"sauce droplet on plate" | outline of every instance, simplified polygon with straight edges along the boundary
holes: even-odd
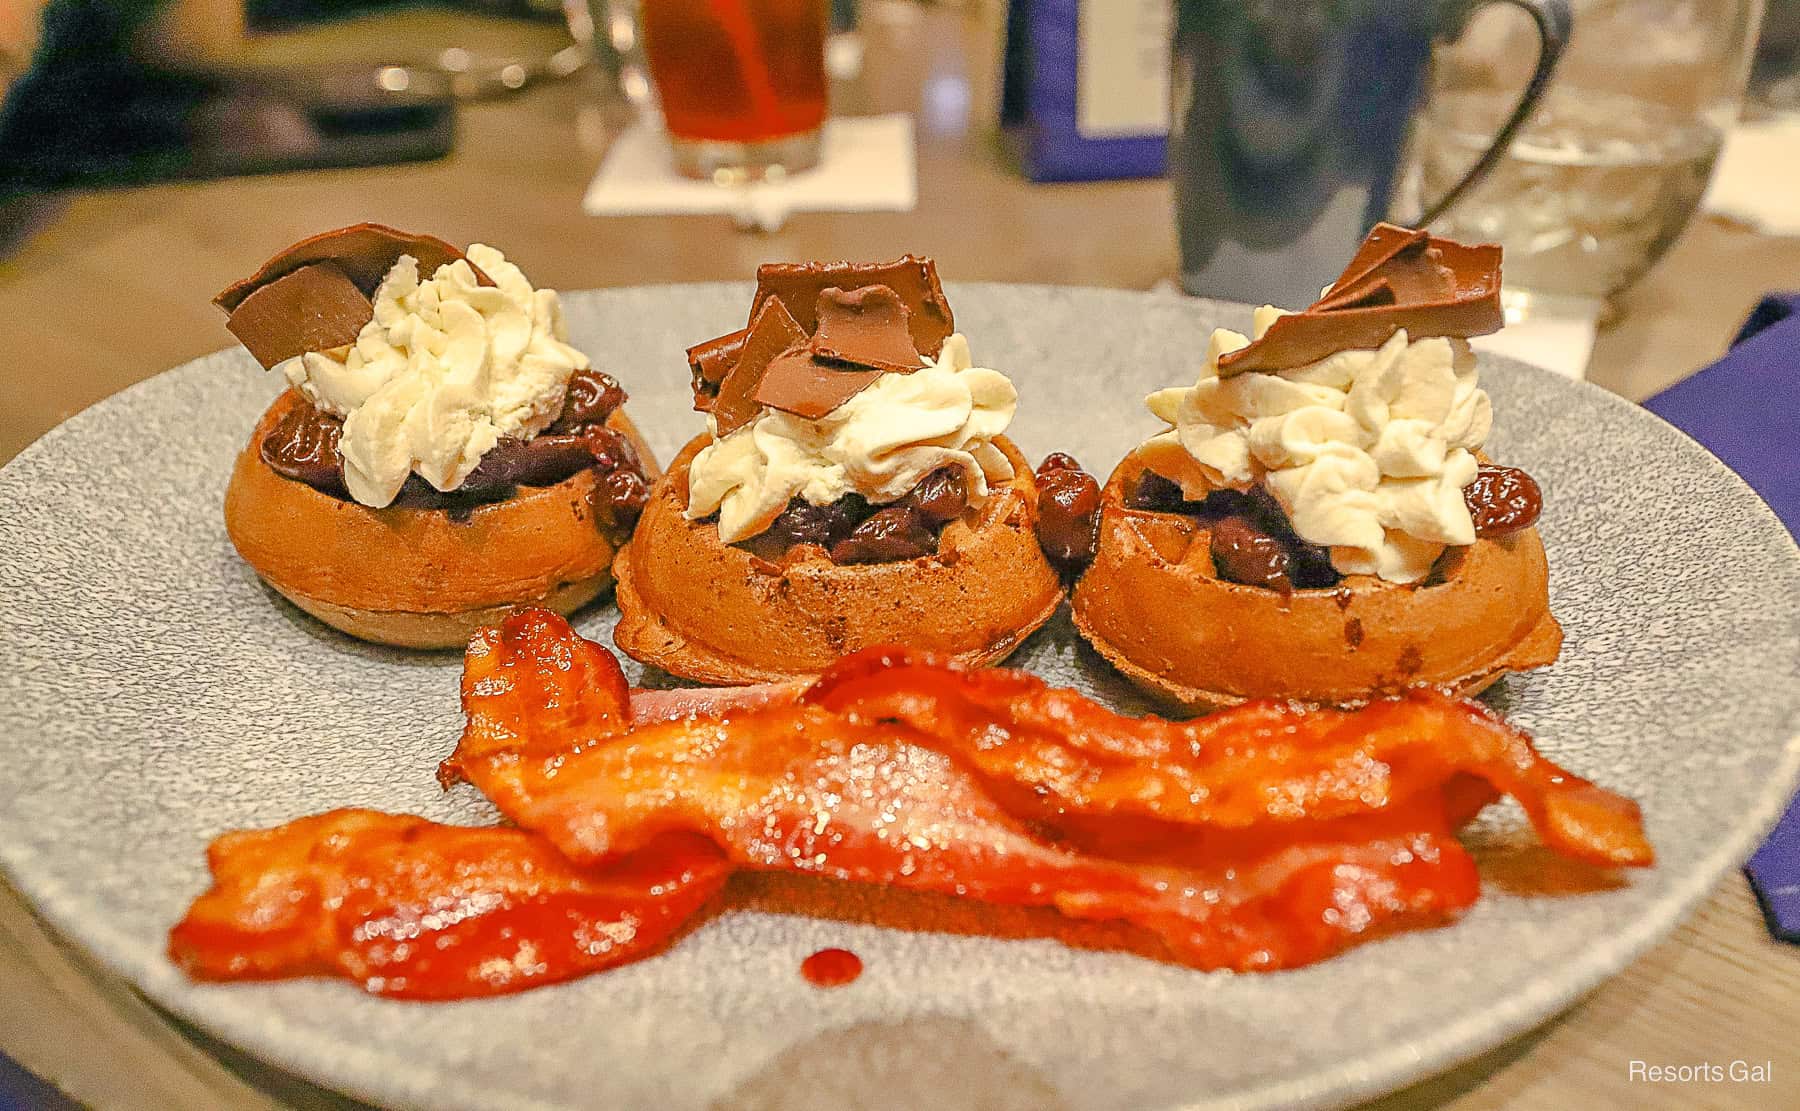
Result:
[[[805,979],[816,987],[825,988],[844,986],[856,980],[864,968],[861,960],[855,953],[839,948],[827,948],[811,954],[801,963],[801,973]]]

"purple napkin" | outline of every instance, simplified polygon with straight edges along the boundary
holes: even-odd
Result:
[[[29,1109],[36,1111],[79,1111],[81,1105],[66,1095],[59,1089],[26,1070],[10,1058],[0,1053],[0,1108]]]
[[[1694,437],[1748,482],[1796,535],[1800,535],[1800,293],[1768,296],[1753,311],[1726,357],[1645,402],[1646,407]]]
[[[1768,295],[1751,314],[1726,357],[1644,403],[1646,407],[1687,432],[1743,477],[1762,497],[1796,536],[1800,536],[1800,294]],[[1771,933],[1784,940],[1800,943],[1800,798],[1794,800],[1766,843],[1751,858],[1745,869],[1762,905]]]

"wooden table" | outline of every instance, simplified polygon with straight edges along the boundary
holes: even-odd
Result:
[[[565,289],[680,280],[744,278],[759,260],[931,253],[956,279],[1051,282],[1145,289],[1176,274],[1170,197],[1161,181],[1031,187],[1006,166],[992,137],[1000,23],[991,7],[963,11],[866,2],[869,69],[837,102],[844,114],[903,109],[918,113],[920,205],[910,214],[800,215],[774,235],[738,234],[724,217],[587,219],[578,201],[611,133],[592,86],[580,79],[467,109],[454,155],[438,163],[75,195],[43,202],[0,248],[0,326],[15,360],[0,372],[0,463],[67,416],[139,379],[232,342],[207,299],[272,248],[320,229],[366,219],[502,246],[542,285]],[[1800,1011],[1800,952],[1769,940],[1743,879],[1734,873],[1678,932],[1584,1002],[1540,1029],[1456,1070],[1380,1101],[1381,1108],[1800,1107],[1800,1053],[1782,1020]],[[352,1107],[349,1101],[272,1071],[169,1020],[45,931],[10,888],[0,885],[0,1050],[96,1107]],[[1800,244],[1702,220],[1628,300],[1620,322],[1600,336],[1588,377],[1638,400],[1715,358],[1760,293],[1800,282]],[[555,32],[414,13],[256,47],[263,58],[420,59],[451,43],[491,51],[553,50]],[[1649,1086],[1628,1082],[1630,1062],[1773,1061],[1771,1086]]]

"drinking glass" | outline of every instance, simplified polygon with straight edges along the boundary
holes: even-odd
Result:
[[[1763,6],[1761,0],[1574,0],[1574,32],[1557,74],[1539,107],[1492,171],[1431,226],[1434,232],[1469,242],[1498,242],[1505,250],[1505,294],[1509,319],[1609,302],[1649,270],[1690,222],[1708,183],[1726,131],[1738,117]],[[1531,29],[1497,10],[1481,13],[1461,39],[1435,49],[1433,86],[1416,140],[1420,188],[1427,197],[1460,178],[1489,143],[1529,75]]]
[[[684,175],[706,179],[756,179],[814,166],[818,159],[820,131],[826,112],[825,40],[828,0],[640,0],[637,17],[638,33],[673,148],[676,169]]]

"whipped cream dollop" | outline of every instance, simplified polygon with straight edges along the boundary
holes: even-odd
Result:
[[[1473,544],[1476,532],[1461,491],[1476,478],[1479,452],[1492,426],[1491,403],[1478,383],[1475,357],[1465,339],[1434,337],[1411,340],[1402,329],[1378,349],[1341,351],[1314,363],[1280,371],[1218,376],[1218,359],[1249,344],[1249,337],[1219,328],[1211,336],[1205,365],[1194,386],[1161,390],[1146,399],[1151,412],[1172,426],[1139,448],[1140,458],[1149,469],[1181,484],[1185,497],[1197,499],[1218,488],[1247,489],[1261,484],[1279,501],[1300,538],[1330,548],[1333,565],[1340,574],[1372,574],[1394,583],[1423,579],[1446,546]],[[1254,330],[1259,337],[1282,312],[1266,305],[1256,312]]]
[[[417,473],[439,491],[455,491],[501,437],[528,439],[544,430],[560,414],[569,378],[590,364],[586,356],[566,343],[566,329],[556,292],[536,289],[498,250],[477,243],[467,250],[467,261],[456,260],[421,278],[415,258],[403,254],[380,283],[374,298],[372,317],[349,348],[304,354],[278,364],[290,383],[320,409],[344,419],[339,443],[346,489],[356,501],[375,508],[391,504],[410,473]],[[480,285],[470,261],[496,284]]]
[[[886,374],[824,417],[813,420],[766,408],[750,422],[720,439],[710,416],[715,441],[696,454],[689,467],[688,519],[698,519],[718,511],[720,540],[732,544],[768,529],[795,495],[821,507],[853,492],[876,504],[894,502],[909,493],[927,473],[949,465],[964,470],[971,503],[986,497],[990,483],[1012,479],[1014,467],[992,441],[1008,427],[1016,409],[1017,393],[1009,379],[998,371],[974,366],[966,339],[959,333],[947,338],[937,358],[925,357],[921,370]]]

